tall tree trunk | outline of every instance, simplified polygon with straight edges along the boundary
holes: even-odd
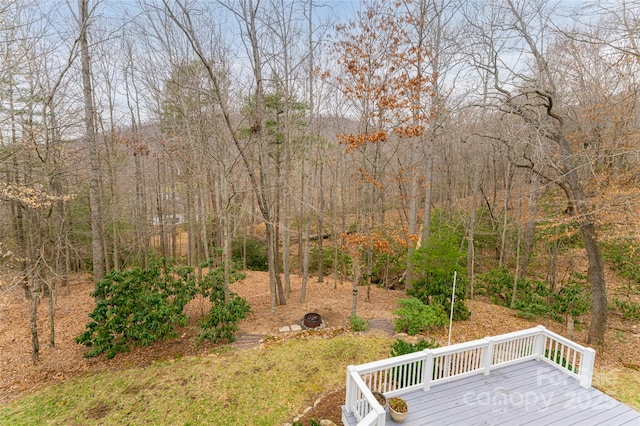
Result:
[[[304,247],[302,264],[303,268],[302,284],[301,289],[300,302],[304,303],[306,299],[307,286],[309,273],[309,248],[310,226],[310,219],[308,216],[308,206],[305,209],[305,215],[302,219],[305,223]],[[298,243],[302,246],[302,240]]]
[[[177,197],[175,185],[176,178],[172,168],[171,175],[171,182],[170,186],[171,194],[171,216],[170,233],[170,237],[169,235],[171,250],[170,250],[172,258],[177,258],[179,255],[178,247],[177,228],[178,227],[177,222]]]
[[[510,303],[511,310],[515,308],[517,293],[517,289],[520,272],[520,256],[521,234],[521,223],[520,223],[522,215],[522,205],[520,197],[518,197],[518,216],[515,222],[517,227],[516,252],[516,263],[512,291],[512,295]]]
[[[540,190],[536,187],[537,179],[535,175],[532,175],[531,187],[529,192],[528,213],[528,218],[525,232],[524,245],[524,251],[522,261],[522,270],[521,274],[522,278],[526,278],[528,269],[535,240],[535,233],[538,205],[538,201],[540,194]]]
[[[593,223],[583,223],[581,229],[589,263],[588,272],[592,298],[592,313],[588,337],[588,342],[597,345],[604,345],[607,322],[608,307],[604,273],[604,265],[601,250],[597,240],[595,226]]]
[[[434,155],[434,151],[433,147],[434,141],[432,138],[428,143],[427,152],[424,191],[424,196],[425,200],[424,204],[422,234],[421,239],[425,242],[430,240],[432,214],[433,194],[433,175],[434,163],[433,159]]]
[[[502,228],[500,244],[499,267],[501,267],[506,261],[506,248],[508,221],[508,204],[510,199],[511,189],[514,173],[514,168],[509,161],[507,165],[507,170],[505,178],[505,188],[503,210],[503,224]],[[495,181],[493,186],[497,186],[497,181]]]
[[[89,166],[89,199],[91,218],[92,252],[93,266],[93,277],[95,286],[104,277],[105,265],[102,242],[102,203],[100,191],[100,183],[101,173],[95,123],[95,111],[93,99],[92,77],[87,33],[89,24],[89,0],[79,0],[80,32],[79,41],[81,61],[81,67],[83,88],[85,133],[88,152]]]
[[[588,261],[588,272],[592,301],[592,309],[588,337],[588,343],[600,346],[604,344],[607,325],[608,306],[607,299],[603,256],[598,241],[595,221],[587,203],[586,196],[576,168],[570,145],[561,133],[557,133],[555,138],[563,155],[563,166],[565,173],[566,186],[564,188],[567,196],[572,205],[572,209],[580,226]]]
[[[470,283],[470,298],[473,304],[475,285],[475,248],[474,241],[475,237],[476,221],[477,200],[479,195],[483,165],[478,158],[478,161],[475,166],[473,186],[472,206],[469,215],[469,224],[467,234],[467,276]]]
[[[37,278],[35,276],[33,279],[33,285],[30,303],[30,326],[32,349],[32,362],[35,363],[39,361],[39,351],[40,347],[39,342],[37,324],[37,308],[39,303],[40,291],[40,284]]]
[[[409,171],[410,175],[409,203],[408,224],[408,232],[411,236],[415,236],[417,233],[417,221],[418,189],[419,183],[418,181],[417,168],[411,167]],[[405,289],[409,290],[413,289],[414,273],[413,254],[415,250],[414,243],[410,240],[408,245],[407,256],[407,264],[405,276]],[[416,154],[415,144],[413,142],[413,137],[410,140],[410,164],[413,164],[414,158]]]
[[[51,348],[55,347],[55,313],[57,290],[57,285],[56,278],[52,278],[48,284],[49,288],[49,296],[48,300],[49,314],[49,333],[50,331],[49,340],[49,344]]]
[[[325,197],[323,187],[324,162],[322,154],[317,157],[319,170],[317,179],[318,183],[316,186],[318,189],[318,247],[317,245],[318,253],[318,273],[317,282],[322,283],[324,280],[324,246],[323,248],[324,238],[323,236],[324,232]]]
[[[135,241],[137,249],[138,264],[143,265],[146,270],[149,266],[149,258],[148,254],[149,242],[149,236],[147,212],[146,187],[143,174],[140,153],[134,153],[136,199],[135,210],[137,213],[134,222],[136,236]]]
[[[156,206],[158,219],[159,239],[160,249],[162,257],[167,257],[166,237],[165,224],[165,220],[164,203],[163,201],[164,197],[164,193],[162,190],[164,183],[164,177],[161,172],[160,161],[159,157],[156,161],[157,165],[157,174],[156,197]]]
[[[357,314],[357,309],[358,287],[360,279],[360,264],[358,256],[356,255],[353,260],[353,265],[354,271],[353,275],[352,298],[352,304],[351,317],[355,317]]]

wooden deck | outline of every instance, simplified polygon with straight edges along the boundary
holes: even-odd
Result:
[[[578,380],[566,375],[542,361],[530,360],[525,362],[496,369],[489,376],[481,374],[433,386],[430,391],[415,390],[403,395],[409,406],[409,414],[402,424],[408,426],[443,425],[625,425],[640,426],[640,413],[594,388],[582,388]],[[357,424],[354,414],[345,414],[346,425],[353,426]],[[395,424],[387,414],[387,425]]]

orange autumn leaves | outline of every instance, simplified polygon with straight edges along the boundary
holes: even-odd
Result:
[[[392,3],[370,2],[364,12],[357,13],[358,18],[348,24],[336,27],[335,51],[340,69],[334,79],[336,85],[350,104],[353,111],[358,113],[361,127],[357,133],[344,133],[339,136],[339,142],[346,146],[346,153],[351,153],[370,144],[386,142],[392,133],[401,138],[421,137],[427,131],[431,116],[430,106],[433,100],[432,82],[438,77],[429,71],[430,50],[415,42],[408,29],[414,17],[402,15]],[[330,78],[328,71],[322,76]]]
[[[358,256],[362,253],[364,249],[372,248],[375,252],[390,255],[392,254],[394,245],[396,246],[407,247],[411,241],[417,241],[417,236],[410,235],[406,229],[402,229],[400,233],[394,233],[390,235],[386,233],[378,231],[367,234],[355,233],[344,233],[340,235],[343,245],[343,250],[347,251],[352,256]]]
[[[346,152],[350,153],[356,150],[360,147],[368,143],[372,143],[385,142],[387,139],[387,131],[380,130],[375,132],[366,134],[360,133],[355,135],[351,134],[342,134],[338,136],[338,140],[340,144],[346,145]]]

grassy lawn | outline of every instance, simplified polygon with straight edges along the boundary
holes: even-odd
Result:
[[[23,425],[43,424],[48,425],[136,424],[191,425],[205,424],[218,425],[277,425],[288,421],[325,390],[330,390],[344,383],[347,364],[358,364],[388,357],[392,339],[341,336],[330,339],[314,338],[307,340],[293,340],[261,350],[234,351],[229,349],[203,357],[190,357],[155,363],[148,367],[98,373],[77,378],[23,397],[0,409],[0,424]]]
[[[603,392],[632,407],[636,410],[640,411],[640,371],[628,368],[623,369],[605,370],[601,371],[597,370],[594,374],[593,382],[593,386],[597,388]]]

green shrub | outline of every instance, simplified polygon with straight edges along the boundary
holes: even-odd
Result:
[[[428,305],[440,308],[447,318],[450,314],[451,306],[451,299],[453,288],[453,273],[449,274],[445,274],[441,272],[431,272],[421,279],[413,283],[413,289],[408,290],[407,294],[416,298]],[[458,276],[456,282],[455,299],[454,303],[453,316],[453,320],[465,320],[469,318],[470,313],[465,303],[466,295],[467,281],[465,277]]]
[[[246,315],[251,309],[247,300],[230,291],[229,296],[225,301],[224,280],[224,270],[220,268],[210,270],[200,283],[199,288],[200,293],[211,301],[211,307],[209,312],[199,323],[201,330],[198,341],[206,339],[210,340],[214,343],[223,341],[230,342],[234,342],[239,322],[246,317]],[[230,279],[233,282],[244,277],[244,274],[232,273]]]
[[[629,288],[632,293],[637,293],[640,289],[640,252],[637,248],[639,243],[632,239],[622,239],[617,241],[603,245],[603,256],[611,264],[611,268],[619,275],[628,279]]]
[[[459,276],[465,274],[465,270],[466,254],[460,249],[463,236],[463,230],[460,226],[444,223],[438,210],[436,210],[431,226],[431,235],[429,240],[425,242],[421,247],[414,251],[412,258],[415,273],[418,279],[429,274],[453,276],[453,271],[458,271]]]
[[[587,276],[574,272],[567,283],[561,286],[557,293],[552,293],[544,282],[535,280],[527,280],[522,278],[518,279],[516,298],[513,308],[517,311],[518,316],[531,319],[543,316],[550,317],[557,321],[563,321],[569,316],[577,317],[587,312],[591,305],[591,301],[587,283]],[[479,280],[485,288],[487,294],[492,302],[507,307],[511,307],[514,276],[505,268],[492,270],[479,276]]]
[[[85,356],[92,357],[106,352],[107,358],[112,359],[117,353],[128,351],[130,345],[146,346],[157,340],[175,336],[176,326],[187,326],[188,318],[183,312],[185,306],[198,293],[212,300],[212,309],[201,323],[202,331],[200,339],[208,338],[214,341],[224,340],[233,341],[238,322],[245,317],[250,308],[246,300],[232,293],[229,300],[225,302],[223,269],[212,269],[202,280],[198,281],[191,267],[175,267],[172,262],[162,260],[152,260],[149,269],[134,268],[127,271],[112,272],[99,282],[96,291],[92,294],[96,299],[96,307],[89,317],[93,320],[86,325],[86,330],[76,338],[76,342],[92,348]],[[237,280],[242,274],[231,273],[231,281]]]
[[[393,380],[399,384],[402,387],[409,383],[414,384],[420,380],[425,363],[423,361],[419,361],[413,366],[403,365],[392,368],[391,373]],[[399,356],[420,351],[428,348],[431,349],[439,347],[439,345],[435,340],[431,339],[428,341],[421,338],[417,343],[410,343],[400,339],[396,339],[391,348],[390,352],[392,357]]]
[[[543,316],[554,316],[553,311],[548,299],[549,293],[543,283],[539,289],[542,291],[531,291],[530,286],[523,286],[528,282],[524,281],[519,281],[518,295],[513,307],[517,312],[517,316],[533,320],[534,319]]]
[[[325,273],[329,273],[333,270],[334,262],[337,254],[337,266],[340,271],[343,265],[346,265],[347,274],[351,274],[352,260],[347,252],[335,248],[331,246],[323,246],[322,253],[322,260],[323,270]],[[309,258],[309,272],[318,272],[318,267],[320,252],[317,245],[315,245],[310,249]]]
[[[478,276],[478,280],[482,285],[485,290],[487,295],[492,303],[504,306],[509,306],[510,304],[513,285],[513,277],[506,268],[501,268],[493,269],[483,274]]]
[[[97,299],[95,309],[88,316],[93,320],[86,325],[86,330],[76,338],[76,342],[92,348],[85,356],[92,357],[106,352],[109,359],[121,352],[128,351],[130,344],[146,346],[157,340],[174,336],[176,325],[185,326],[189,320],[183,313],[184,307],[195,294],[195,277],[191,268],[175,268],[172,263],[161,260],[153,260],[149,268],[145,270],[138,268],[126,271],[113,271],[98,283],[96,291],[91,295]]]
[[[351,329],[356,332],[365,331],[369,329],[369,322],[366,320],[360,317],[356,316],[352,316],[350,320],[351,324]]]
[[[614,304],[615,308],[621,311],[623,319],[628,320],[633,320],[640,321],[640,304],[632,301],[628,302],[618,299],[614,299]]]
[[[232,243],[232,259],[236,265],[244,265],[244,260],[246,257],[246,265],[247,269],[255,271],[268,271],[268,264],[266,248],[265,244],[258,239],[250,238],[244,239],[240,238],[234,240]]]
[[[413,343],[407,342],[401,339],[397,339],[391,346],[390,355],[394,357],[416,352],[426,349],[434,349],[440,346],[434,339],[426,340],[422,338],[417,342]]]
[[[214,343],[223,342],[231,342],[235,341],[235,334],[238,330],[238,325],[241,320],[245,318],[247,313],[251,310],[247,300],[237,295],[232,293],[229,300],[225,302],[224,299],[220,300],[213,304],[209,313],[200,323],[202,330],[198,338],[198,342],[206,339],[210,340]]]
[[[413,252],[412,261],[416,278],[412,283],[412,289],[408,290],[408,295],[417,298],[424,304],[439,308],[447,319],[450,313],[454,271],[458,272],[457,277],[453,318],[457,320],[465,320],[471,315],[465,304],[467,282],[465,278],[465,262],[466,254],[460,249],[463,236],[461,227],[444,222],[441,212],[437,210],[433,217],[430,238],[424,245]]]
[[[411,335],[415,335],[430,328],[435,327],[444,326],[447,322],[447,317],[440,307],[436,306],[426,305],[418,299],[414,297],[409,297],[411,298],[398,300],[400,308],[394,311],[394,314],[400,316],[394,321],[394,325],[397,332],[406,332]]]
[[[517,286],[516,300],[513,307],[521,317],[533,319],[539,316],[549,316],[552,312],[550,302],[551,293],[544,282],[519,278]],[[492,303],[507,307],[511,307],[514,277],[505,267],[497,269],[493,269],[478,277],[481,284],[484,288]]]
[[[550,309],[554,318],[559,321],[568,317],[568,316],[577,317],[586,313],[591,308],[592,303],[588,286],[588,276],[574,272],[571,275],[569,282],[561,287],[557,293],[552,294],[551,301],[551,305]]]

